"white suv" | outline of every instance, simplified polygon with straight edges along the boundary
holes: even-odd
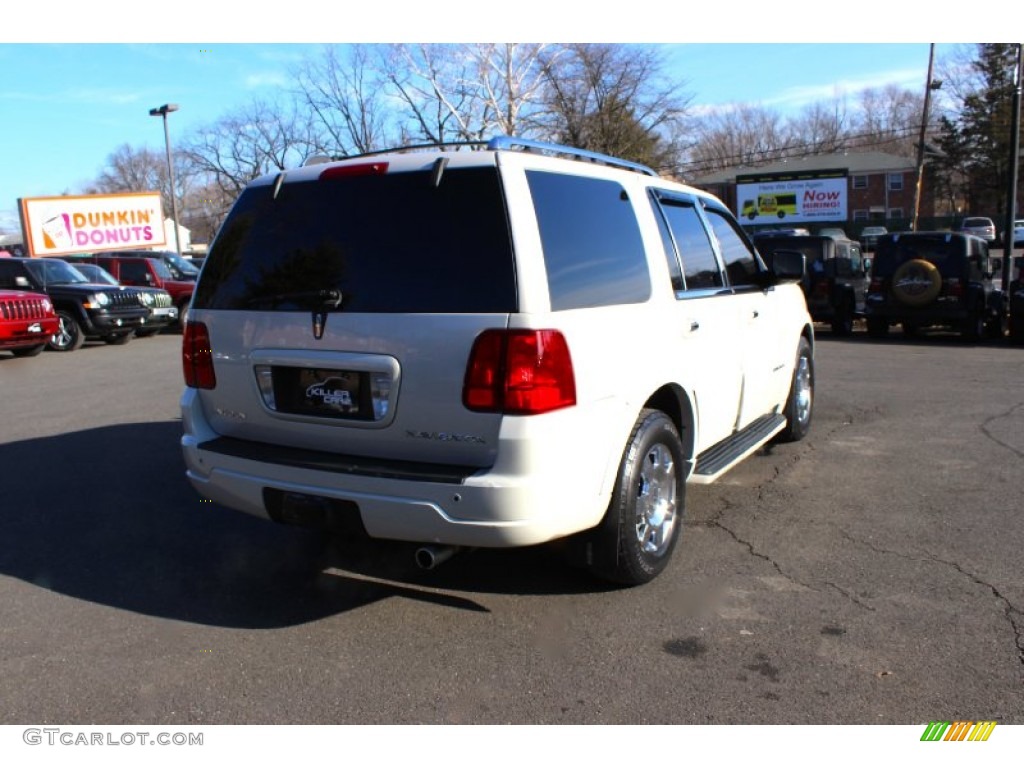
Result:
[[[573,549],[598,576],[629,585],[649,581],[665,567],[682,527],[685,481],[709,482],[771,439],[800,439],[810,425],[814,374],[812,325],[799,284],[804,265],[799,254],[777,254],[769,272],[725,205],[703,192],[665,180],[641,165],[555,145],[501,137],[476,150],[392,152],[311,165],[255,180],[239,198],[212,246],[196,290],[184,339],[183,447],[189,480],[202,495],[226,506],[289,523],[364,532],[372,537],[421,542],[416,560],[428,568],[461,547],[514,547],[570,537]]]

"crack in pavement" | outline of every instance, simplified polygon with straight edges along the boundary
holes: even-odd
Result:
[[[1024,612],[1016,606],[995,586],[987,582],[965,569],[958,563],[941,558],[925,550],[925,557],[913,555],[876,546],[872,543],[852,536],[843,529],[839,529],[842,536],[851,542],[865,547],[877,553],[897,556],[904,559],[922,562],[930,562],[949,566],[979,586],[986,588],[992,593],[995,598],[1003,604],[1003,612],[1012,629],[1019,662],[1024,666]]]
[[[739,506],[723,496],[718,496],[721,506],[706,522],[697,524],[706,527],[712,527],[722,529],[737,543],[745,547],[752,556],[759,558],[770,564],[778,574],[790,581],[811,591],[821,593],[820,589],[801,581],[792,575],[784,571],[777,561],[770,556],[756,550],[751,542],[745,540],[721,522],[721,517]],[[773,467],[773,476],[755,487],[758,503],[763,502],[767,491],[782,476],[784,468],[789,468],[801,461],[804,452],[817,450],[817,441],[808,441],[803,444],[804,451],[795,453],[781,466],[777,465]],[[833,582],[825,581],[824,584],[865,610],[876,611],[874,607],[864,602],[848,591]],[[826,432],[819,439],[826,443],[837,433],[855,423],[854,417],[848,413],[842,422]],[[774,445],[768,444],[764,448],[767,454],[772,455]],[[756,511],[752,517],[757,517]]]
[[[1021,458],[1024,458],[1024,452],[1004,442],[992,434],[989,430],[988,426],[993,422],[1010,416],[1015,411],[1024,407],[1024,403],[1019,403],[1009,408],[1006,412],[991,417],[987,419],[979,425],[979,429],[987,438]]]

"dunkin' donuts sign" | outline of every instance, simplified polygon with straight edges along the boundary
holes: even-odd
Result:
[[[20,199],[20,206],[25,242],[32,256],[54,256],[126,248],[151,248],[166,244],[160,193],[145,192],[103,195],[69,196]]]

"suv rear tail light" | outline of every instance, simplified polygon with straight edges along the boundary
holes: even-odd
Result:
[[[869,291],[873,293],[878,293],[882,291],[883,284],[883,280],[879,278],[872,278],[869,285]]]
[[[205,324],[200,322],[188,322],[184,330],[182,346],[182,360],[185,382],[186,386],[199,389],[215,389],[216,381],[209,333]]]
[[[944,281],[944,295],[955,297],[962,297],[964,289],[962,282],[959,278],[951,278]]]
[[[467,367],[463,391],[463,403],[469,410],[517,415],[535,415],[575,405],[576,397],[574,371],[568,347],[563,335],[555,330],[493,329],[482,332],[474,342]]]

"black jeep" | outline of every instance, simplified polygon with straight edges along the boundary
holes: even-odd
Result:
[[[49,348],[58,351],[71,351],[79,348],[87,338],[99,338],[111,344],[125,344],[130,340],[135,330],[142,327],[149,312],[136,289],[91,283],[83,275],[66,262],[53,258],[2,258],[0,262],[0,287],[34,291],[48,295],[56,311],[59,321],[59,330],[49,341]]]
[[[803,285],[808,309],[814,321],[831,323],[833,334],[848,335],[853,331],[854,318],[864,316],[868,279],[860,244],[854,241],[823,236],[779,235],[771,232],[754,236],[755,245],[770,269],[776,251],[795,251],[805,255],[807,270]]]
[[[966,340],[977,341],[983,337],[1002,338],[1004,331],[1004,293],[994,288],[992,280],[993,271],[987,243],[977,236],[961,233],[941,232],[890,233],[879,238],[867,300],[867,323],[869,335],[876,338],[884,337],[892,324],[901,323],[905,335],[913,337],[924,327],[943,327],[959,331]]]

